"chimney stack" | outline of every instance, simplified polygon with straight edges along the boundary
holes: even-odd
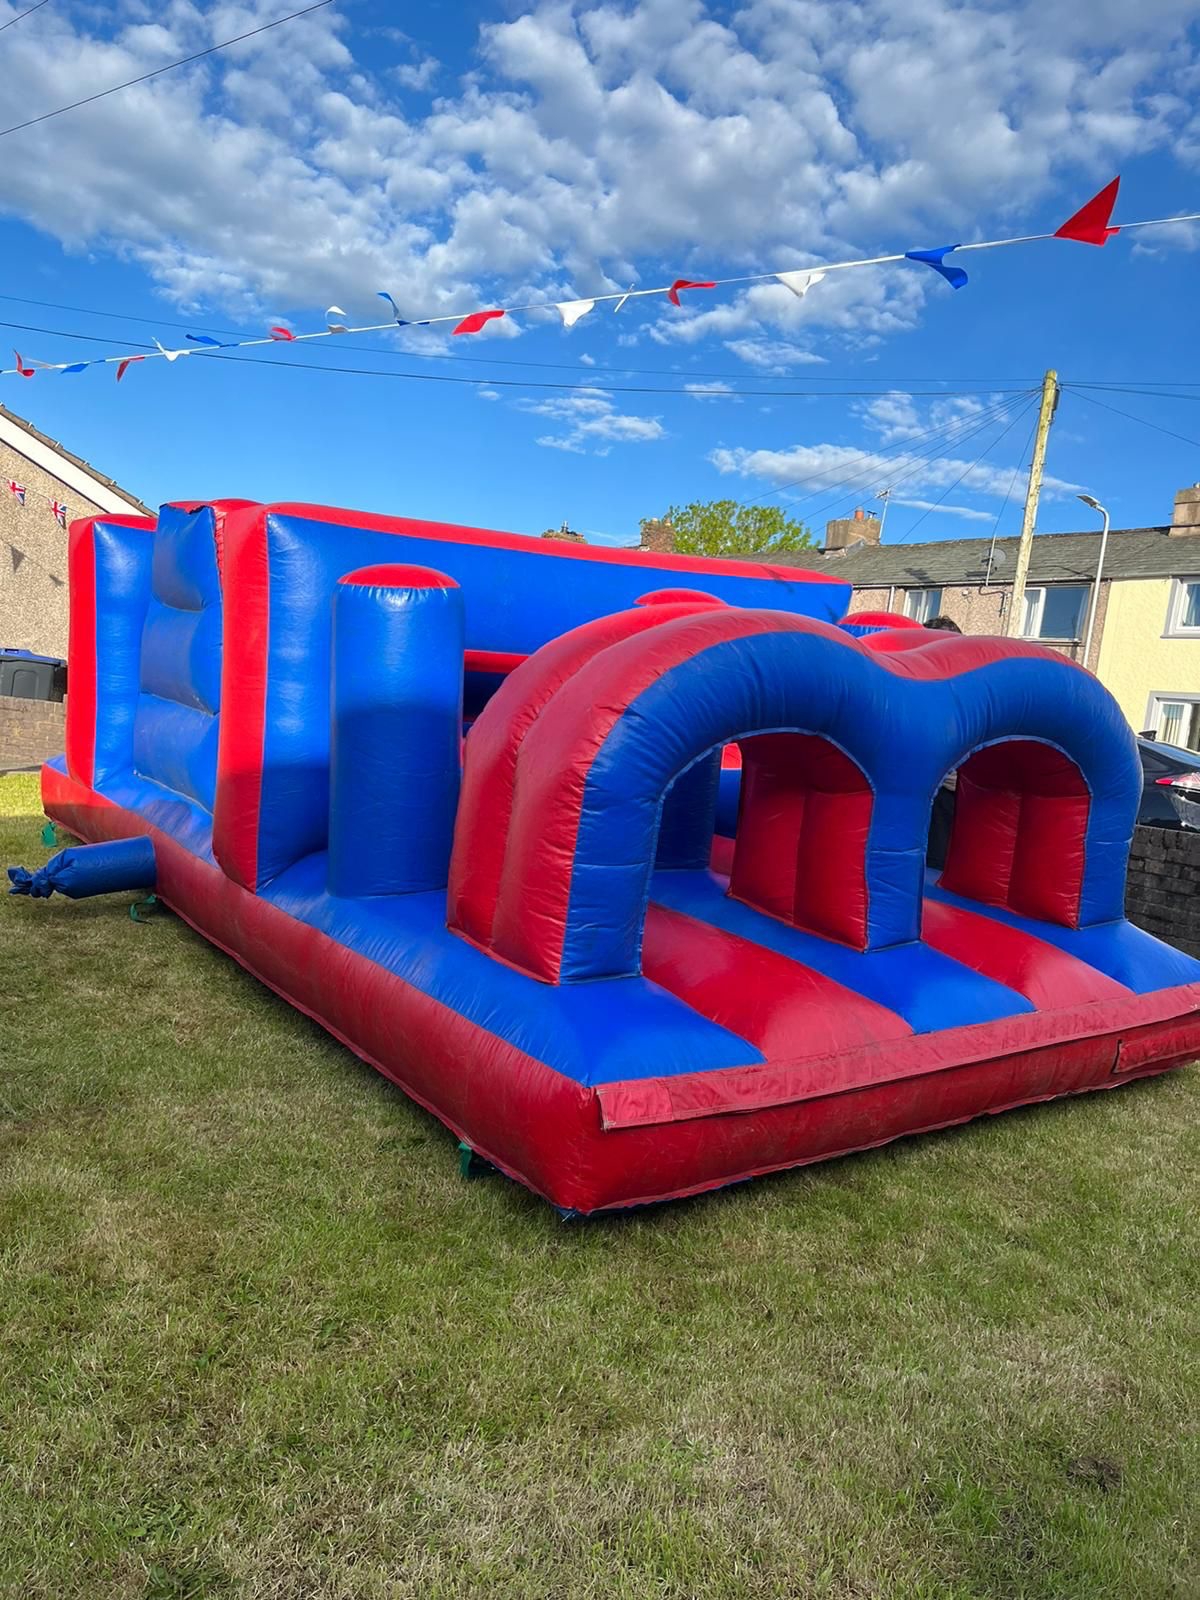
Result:
[[[881,524],[878,518],[867,516],[862,507],[857,507],[852,517],[832,520],[826,524],[825,551],[844,550],[856,544],[879,545],[881,536]]]
[[[643,519],[640,525],[641,531],[641,538],[639,546],[641,550],[657,554],[670,553],[674,551],[675,530],[669,516],[662,518]]]
[[[1200,483],[1180,490],[1176,493],[1170,535],[1175,536],[1200,536]]]

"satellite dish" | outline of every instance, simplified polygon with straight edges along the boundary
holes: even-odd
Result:
[[[992,567],[1000,567],[1006,564],[1007,560],[1007,553],[1001,550],[997,550],[992,554],[991,561]]]

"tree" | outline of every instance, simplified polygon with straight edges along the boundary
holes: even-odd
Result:
[[[802,523],[792,520],[776,505],[739,505],[730,499],[671,508],[667,516],[674,529],[674,549],[679,552],[721,556],[772,554],[811,548],[813,543],[808,530]]]

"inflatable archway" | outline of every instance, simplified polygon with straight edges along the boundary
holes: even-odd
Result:
[[[506,688],[539,708],[535,719],[510,715],[496,702],[480,718],[481,741],[495,727],[504,741],[507,782],[469,790],[457,824],[456,855],[503,852],[503,868],[482,913],[459,921],[462,930],[519,968],[556,982],[634,973],[661,809],[668,787],[707,753],[744,740],[743,798],[732,871],[735,894],[779,916],[789,904],[801,924],[869,951],[919,938],[926,839],[932,796],[945,774],[973,752],[993,747],[988,788],[965,777],[971,798],[948,872],[949,882],[987,882],[979,898],[1076,926],[1111,920],[1122,913],[1123,871],[1140,794],[1140,768],[1131,736],[1110,696],[1087,673],[1070,673],[1033,645],[926,634],[923,648],[900,657],[875,654],[828,625],[796,616],[738,608],[665,619],[593,652],[562,682],[558,656],[517,669]],[[1029,758],[1029,746],[1043,747],[1058,765]],[[1007,740],[1018,740],[1023,759],[1006,756]]]
[[[957,637],[916,627],[842,628],[847,586],[800,570],[581,547],[324,508],[228,501],[164,507],[157,519],[93,518],[72,527],[70,685],[66,754],[42,772],[46,813],[102,848],[13,878],[22,894],[154,884],[165,903],[434,1112],[477,1152],[566,1211],[588,1212],[677,1196],[1043,1098],[1112,1086],[1200,1055],[1200,965],[1124,922],[1120,898],[1140,779],[1133,743],[1111,698],[1090,675],[1037,645]],[[923,867],[932,796],[950,771],[959,774],[955,828],[941,878]]]

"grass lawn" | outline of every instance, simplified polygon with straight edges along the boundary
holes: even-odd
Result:
[[[521,1597],[662,1600],[828,1596],[843,1600],[1085,1600],[1200,1596],[1200,1071],[1019,1113],[621,1220],[572,1225],[504,1179],[461,1180],[453,1140],[436,1122],[168,914],[135,925],[121,896],[90,902],[0,900],[0,1594],[63,1597]],[[42,862],[35,778],[0,778],[0,862]]]

